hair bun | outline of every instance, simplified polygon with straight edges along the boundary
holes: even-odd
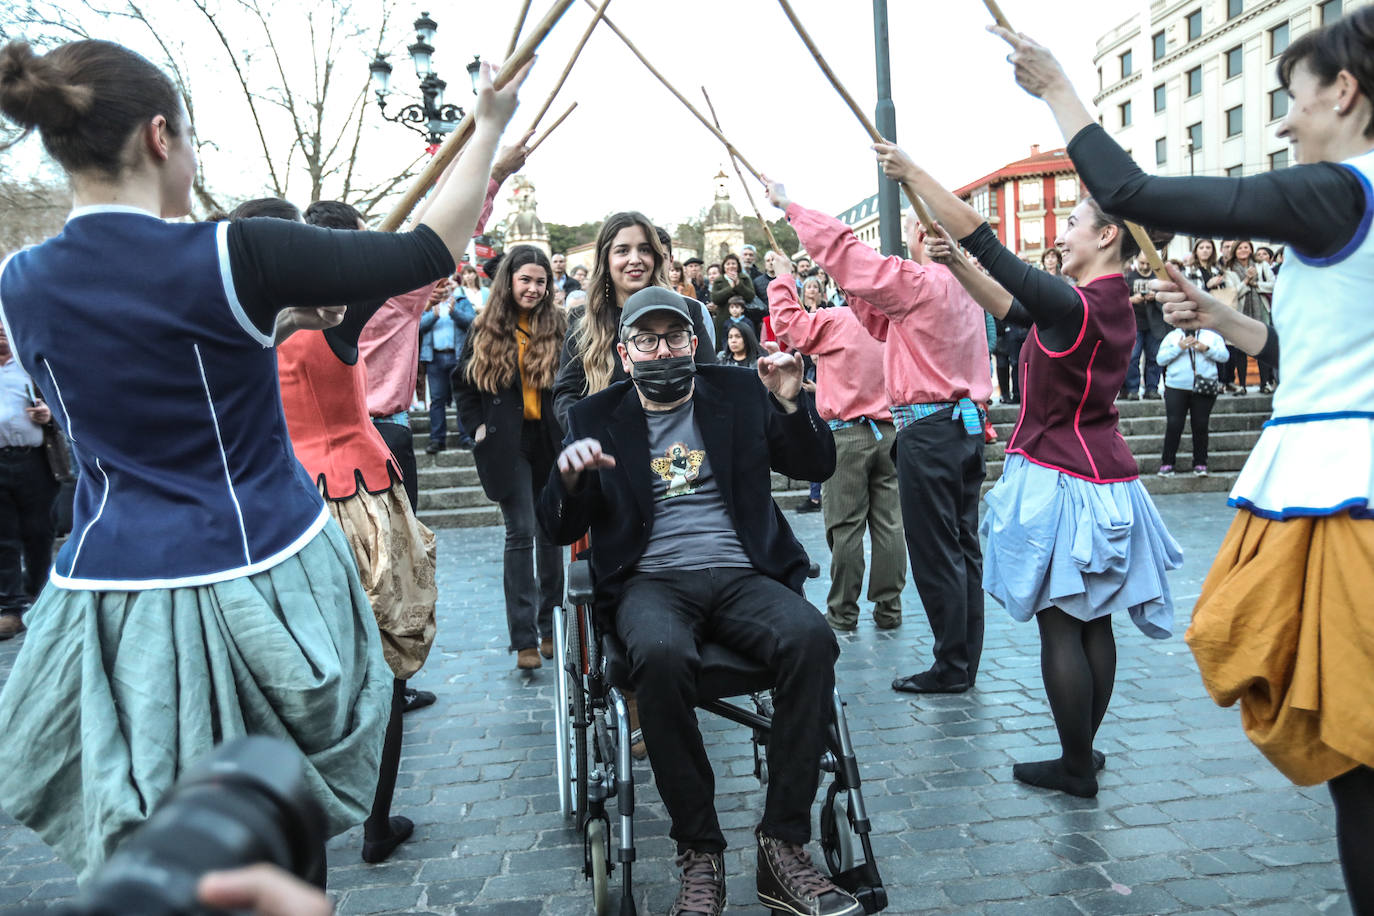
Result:
[[[37,128],[46,133],[62,132],[75,126],[92,105],[93,93],[90,87],[71,83],[58,65],[47,56],[38,56],[26,41],[11,41],[0,49],[0,112],[26,130]]]

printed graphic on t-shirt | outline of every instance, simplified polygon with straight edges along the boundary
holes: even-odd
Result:
[[[651,469],[668,484],[665,491],[657,497],[659,501],[687,495],[696,492],[696,484],[705,456],[705,450],[690,449],[686,443],[679,441],[672,444],[666,451],[664,456],[651,459]]]

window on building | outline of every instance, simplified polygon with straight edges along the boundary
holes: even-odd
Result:
[[[1044,241],[1044,224],[1043,219],[1033,219],[1020,222],[1020,233],[1023,246],[1027,248],[1038,248],[1042,246]]]
[[[1226,168],[1226,177],[1242,177],[1244,173],[1243,165],[1237,165]]]
[[[1058,178],[1056,185],[1056,193],[1058,201],[1061,205],[1077,203],[1079,194],[1079,182],[1075,177]]]
[[[1270,154],[1268,158],[1269,162],[1269,166],[1271,170],[1276,170],[1288,167],[1289,163],[1289,155],[1288,150],[1284,149]]]
[[[1120,74],[1123,79],[1129,76],[1133,73],[1133,55],[1131,50],[1128,50],[1119,55],[1120,65]]]
[[[1167,160],[1167,138],[1161,137],[1156,140],[1155,145],[1155,157],[1157,165],[1164,165]]]
[[[1037,178],[1025,180],[1020,183],[1020,210],[1033,210],[1043,208],[1042,180]]]
[[[1129,100],[1118,105],[1120,112],[1121,124],[1122,128],[1131,126],[1132,122],[1132,104]]]
[[[1227,16],[1228,20],[1233,19],[1240,15],[1243,10],[1243,0],[1227,0]]]
[[[1185,75],[1187,87],[1187,97],[1191,98],[1198,95],[1202,92],[1202,67],[1198,66],[1187,71]]]
[[[1342,12],[1342,4],[1341,0],[1327,0],[1318,4],[1320,25],[1324,26],[1329,25],[1341,18]]]
[[[1237,46],[1225,52],[1225,72],[1228,79],[1241,75],[1243,68],[1243,46]]]
[[[1190,125],[1187,129],[1188,137],[1191,142],[1191,146],[1194,153],[1200,151],[1202,147],[1203,133],[1201,122]]]
[[[1153,102],[1154,100],[1154,110],[1156,113],[1164,111],[1166,106],[1166,91],[1164,83],[1154,87]]]
[[[1152,36],[1152,59],[1158,61],[1166,55],[1166,32],[1161,30]]]
[[[1243,106],[1236,106],[1225,111],[1226,133],[1226,137],[1230,138],[1239,135],[1243,130]]]
[[[1290,29],[1288,21],[1269,29],[1269,49],[1270,57],[1277,57],[1288,47],[1290,40]]]
[[[1199,8],[1186,16],[1187,37],[1188,42],[1197,40],[1202,36],[1202,12]]]
[[[1280,119],[1288,113],[1289,101],[1289,97],[1287,91],[1281,88],[1273,90],[1269,94],[1269,120],[1275,120]]]

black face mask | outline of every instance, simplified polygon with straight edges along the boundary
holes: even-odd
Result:
[[[631,376],[640,393],[649,400],[662,405],[682,399],[690,393],[697,365],[692,354],[636,362],[632,362]]]

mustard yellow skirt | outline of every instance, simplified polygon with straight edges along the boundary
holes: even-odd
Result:
[[[426,660],[436,634],[436,541],[434,533],[415,518],[401,483],[396,481],[388,490],[373,495],[360,486],[354,497],[325,501],[352,548],[361,581],[373,610],[381,635],[383,656],[397,679],[406,679],[418,671]]]
[[[1374,766],[1374,521],[1354,519],[1348,514],[1270,521],[1240,510],[1228,532],[1205,583],[1186,636],[1211,697],[1222,707],[1240,701],[1244,731],[1271,762],[1297,785],[1312,785],[1329,780],[1359,765]]]

